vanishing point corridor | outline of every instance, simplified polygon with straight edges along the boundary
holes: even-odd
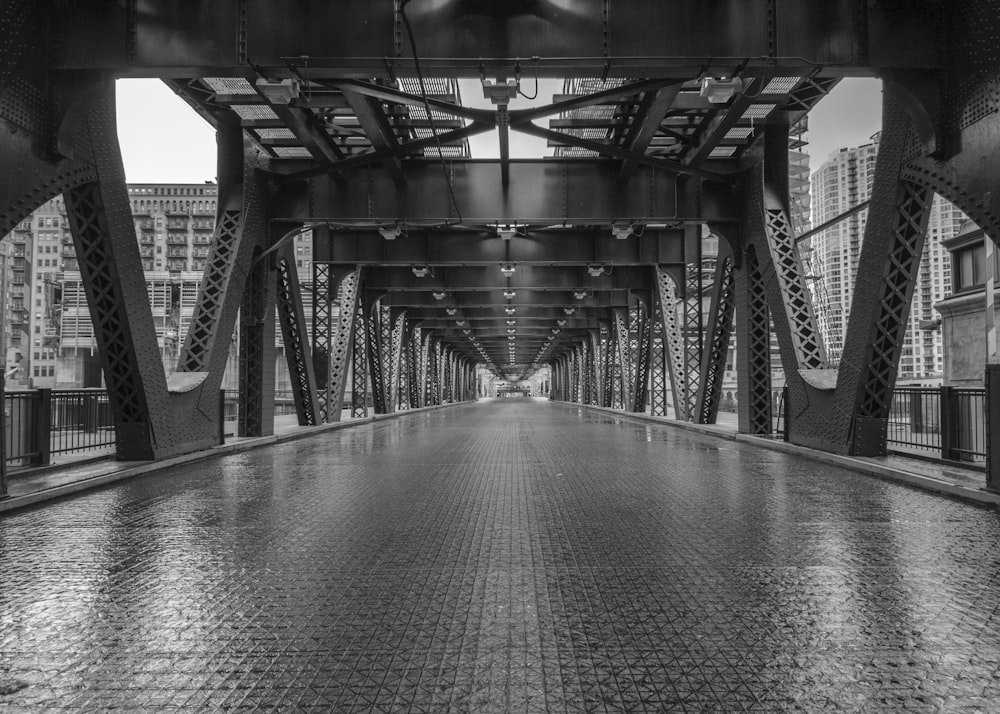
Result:
[[[569,406],[524,399],[488,401],[330,432],[326,435],[199,462],[0,518],[0,677],[5,685],[0,711],[105,710],[442,712],[878,711],[996,711],[1000,688],[1000,522],[998,513],[783,454],[658,426],[647,426]]]

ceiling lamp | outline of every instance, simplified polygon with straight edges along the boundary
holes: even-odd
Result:
[[[717,78],[711,77],[703,77],[701,83],[700,96],[706,99],[713,104],[718,104],[728,102],[742,87],[742,81],[738,79],[732,79],[724,77]]]
[[[574,291],[574,298],[578,300],[581,300],[586,299],[587,295],[587,291]]]
[[[446,308],[446,313],[447,315],[452,316],[456,314],[458,309],[454,308]]]
[[[515,314],[516,310],[516,308],[512,306],[508,306],[505,310],[506,314],[511,315]]]
[[[557,324],[561,327],[565,325],[566,324],[566,320],[564,319],[559,319],[561,320],[557,320]]]
[[[298,98],[300,93],[299,81],[294,78],[289,78],[277,80],[270,80],[259,77],[255,83],[258,92],[273,104],[288,105],[293,100]]]
[[[601,277],[605,272],[605,267],[600,264],[590,264],[587,269],[590,276],[593,277]]]
[[[510,240],[516,235],[516,225],[501,224],[497,224],[496,229],[497,234],[501,239]]]
[[[412,267],[412,271],[415,276],[419,278],[423,278],[430,274],[430,267],[425,265],[421,266],[415,265]]]
[[[516,324],[516,320],[508,320],[506,321],[508,326],[512,326]]]
[[[465,320],[456,320],[456,324],[461,327],[462,325],[463,327],[466,323]]]
[[[631,224],[612,224],[611,230],[615,238],[621,240],[629,238],[633,232],[633,228]]]
[[[394,240],[403,234],[403,230],[398,223],[393,226],[389,226],[379,227],[378,230],[381,236],[386,240]]]
[[[506,290],[504,291],[503,292],[503,296],[507,299],[511,299],[515,297],[516,293],[515,291],[511,290]]]
[[[515,266],[511,264],[507,264],[505,265],[501,265],[500,270],[504,276],[509,277],[515,272]]]
[[[442,291],[434,291],[433,290],[432,295],[436,300],[442,300],[446,297],[446,293]]]
[[[573,307],[565,307],[563,312],[567,315],[571,315],[575,313],[575,308]]]

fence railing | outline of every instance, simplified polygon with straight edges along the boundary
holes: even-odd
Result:
[[[42,465],[49,463],[52,454],[113,449],[115,444],[115,430],[106,392],[102,389],[39,389],[20,391],[8,391],[4,393],[5,429],[4,433],[6,462],[9,467]]]
[[[972,462],[986,461],[985,409],[985,389],[944,387],[936,388],[921,388],[903,387],[895,390],[889,416],[887,432],[887,446],[895,445],[949,460]]]
[[[294,399],[291,390],[275,390],[275,407],[274,416],[280,416],[296,413]],[[234,421],[238,420],[239,414],[239,391],[227,389],[224,393],[223,409],[224,421]]]

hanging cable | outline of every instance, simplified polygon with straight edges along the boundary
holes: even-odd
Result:
[[[405,11],[405,7],[412,0],[402,0],[400,4],[400,15],[407,32],[411,46],[413,58],[421,91],[421,95],[431,131],[433,136],[452,203],[458,216],[458,222],[463,223],[462,214],[457,202],[447,164],[444,157],[442,149],[429,104],[422,71],[420,65],[417,49],[411,25]]]
[[[530,101],[536,99],[538,95],[538,57],[533,57],[532,60],[534,70],[535,90],[533,95],[529,96],[520,90],[521,67],[519,60],[515,65],[515,76],[517,89],[517,93],[522,97]]]

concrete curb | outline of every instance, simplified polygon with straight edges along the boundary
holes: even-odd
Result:
[[[157,461],[138,462],[135,466],[127,467],[27,494],[0,500],[0,514],[97,488],[120,481],[150,474],[179,465],[195,462],[213,457],[246,451],[280,443],[296,441],[328,432],[434,411],[444,408],[474,403],[470,402],[458,402],[453,404],[437,405],[359,419],[318,425],[310,427],[300,427],[294,431],[282,434],[251,438],[215,446],[208,449]],[[122,462],[109,462],[116,465]]]
[[[712,425],[702,425],[643,414],[624,412],[610,408],[566,402],[551,402],[571,408],[583,408],[638,422],[651,423],[732,441],[748,444],[756,447],[803,457],[820,463],[838,466],[866,475],[959,499],[976,505],[1000,509],[1000,495],[980,489],[953,483],[921,474],[917,474],[855,457],[829,453],[806,447],[735,432],[725,428]]]

